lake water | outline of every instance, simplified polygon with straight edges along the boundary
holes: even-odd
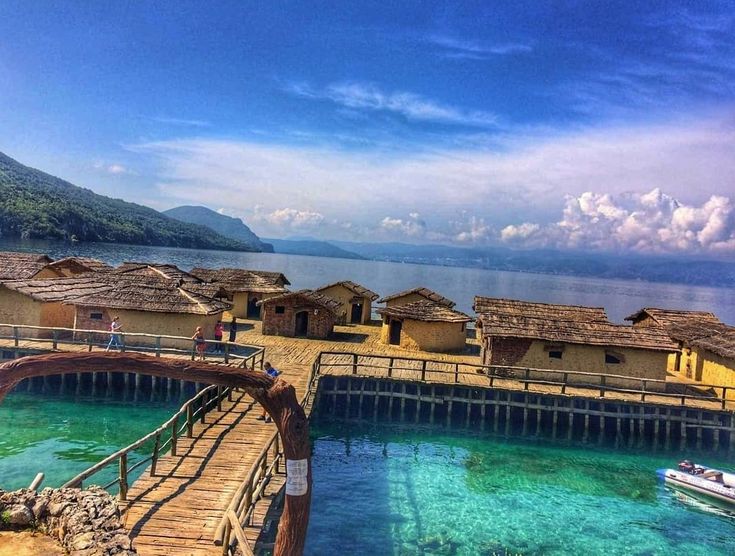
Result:
[[[735,288],[711,288],[673,284],[522,273],[477,269],[275,254],[211,251],[171,248],[101,244],[71,244],[60,242],[23,241],[0,240],[0,250],[30,250],[47,253],[55,258],[74,255],[95,257],[116,265],[124,261],[147,261],[172,263],[187,271],[196,266],[211,267],[236,267],[284,272],[292,283],[292,289],[315,288],[332,282],[349,279],[368,287],[382,296],[417,286],[424,286],[436,291],[455,301],[459,310],[472,314],[473,296],[480,295],[544,302],[605,307],[611,320],[622,323],[625,317],[643,307],[652,306],[664,308],[713,311],[726,323],[735,324]]]
[[[371,555],[445,554],[498,556],[529,555],[664,555],[679,554],[709,556],[735,554],[735,518],[722,512],[715,513],[703,505],[684,501],[681,495],[663,486],[656,470],[674,465],[681,454],[614,451],[593,447],[570,447],[518,439],[465,436],[441,430],[348,425],[333,423],[314,428],[313,499],[305,554],[319,556],[350,554]],[[713,465],[729,465],[711,457],[706,461]]]

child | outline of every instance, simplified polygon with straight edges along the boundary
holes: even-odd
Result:
[[[266,374],[270,377],[275,378],[281,374],[278,370],[273,367],[270,362],[265,362],[263,369]],[[266,413],[265,409],[263,409],[262,414],[256,420],[263,420],[267,423],[270,423],[272,420]]]

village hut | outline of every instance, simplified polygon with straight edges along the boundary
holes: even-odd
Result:
[[[412,289],[407,290],[390,295],[378,300],[378,303],[385,303],[386,307],[391,307],[410,303],[415,301],[426,300],[445,306],[451,309],[456,305],[456,303],[429,289],[424,287],[417,287]]]
[[[211,269],[196,267],[190,273],[206,283],[219,284],[227,293],[227,297],[233,306],[230,312],[234,317],[256,319],[261,317],[262,307],[259,302],[274,296],[288,292],[285,286],[291,284],[283,274],[277,272],[255,271],[243,269],[227,268]]]
[[[338,316],[337,323],[343,325],[348,324],[365,324],[370,322],[372,311],[372,303],[378,299],[379,295],[361,285],[351,281],[341,281],[324,286],[314,290],[338,301],[342,304],[342,308]]]
[[[107,272],[112,271],[113,267],[97,259],[84,257],[67,257],[53,262],[47,265],[46,269],[53,271],[60,277],[71,277],[90,273]]]
[[[110,285],[90,277],[80,277],[45,279],[16,280],[0,282],[0,323],[46,327],[74,328],[75,310],[66,303],[77,298],[92,294],[98,294],[110,289]],[[24,329],[21,335],[27,337],[50,337],[53,332]]]
[[[323,294],[309,290],[302,290],[275,296],[259,302],[263,308],[263,334],[291,337],[305,337],[319,339],[325,339],[331,335],[342,303]]]
[[[113,286],[108,290],[74,299],[68,302],[75,307],[75,329],[107,331],[110,323],[115,316],[120,317],[124,331],[142,333],[190,337],[198,326],[202,327],[206,335],[213,336],[214,325],[231,306],[227,303],[213,298],[196,291],[198,285],[179,281],[146,278],[139,276],[134,279],[119,278],[109,282]]]
[[[386,344],[397,345],[406,349],[421,351],[446,352],[463,350],[465,346],[467,333],[465,325],[473,319],[463,313],[426,299],[423,299],[405,304],[378,309],[378,313],[384,318],[381,333],[381,341]]]
[[[474,306],[478,314],[477,325],[481,338],[483,364],[532,368],[612,374],[641,378],[665,379],[667,356],[678,348],[665,332],[654,328],[638,328],[609,323],[603,308],[546,304],[476,296]],[[569,376],[570,381],[586,382],[588,378]]]
[[[114,275],[132,278],[145,278],[157,280],[166,280],[183,283],[188,282],[197,283],[201,281],[200,279],[190,273],[184,271],[172,264],[166,264],[139,262],[125,262],[113,270]]]
[[[22,280],[26,279],[56,277],[59,275],[52,271],[48,271],[47,266],[54,261],[45,254],[13,252],[0,252],[0,280],[13,280],[17,279]]]
[[[634,327],[656,327],[666,331],[667,333],[673,329],[688,329],[691,324],[696,327],[703,326],[703,330],[709,330],[712,326],[724,326],[722,322],[710,312],[663,309],[649,307],[640,310],[624,319],[630,321]],[[667,364],[667,372],[676,373],[691,379],[695,374],[694,370],[696,366],[696,353],[692,355],[692,350],[684,338],[675,338],[669,334],[672,339],[680,344],[679,349],[676,353],[670,355]],[[683,337],[688,338],[691,332],[687,332]]]

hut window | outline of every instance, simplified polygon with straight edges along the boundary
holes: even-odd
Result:
[[[605,352],[605,364],[620,364],[624,362],[624,357],[622,354],[611,352]]]
[[[99,312],[94,312],[90,313],[90,319],[93,320],[102,320],[103,318],[103,313]]]
[[[285,306],[276,306],[275,309],[275,314],[284,314],[285,312]]]
[[[563,350],[549,350],[549,358],[552,359],[562,359],[563,354]]]

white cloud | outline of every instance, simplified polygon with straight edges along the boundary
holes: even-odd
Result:
[[[313,89],[305,83],[291,84],[286,90],[290,93],[310,99],[325,99],[351,109],[360,109],[389,112],[399,114],[410,120],[425,121],[483,127],[492,127],[497,125],[497,116],[484,111],[469,110],[442,104],[411,92],[384,92],[374,84],[354,82],[333,83],[322,90]]]
[[[128,173],[129,172],[127,168],[122,165],[118,164],[112,164],[106,167],[106,169],[108,173],[116,175]]]
[[[514,54],[527,53],[532,51],[533,47],[529,44],[518,42],[491,44],[465,39],[461,39],[444,35],[430,35],[427,40],[431,43],[442,48],[442,57],[451,58],[485,60],[495,56],[500,56]]]
[[[189,127],[210,127],[211,123],[207,121],[195,119],[191,119],[170,117],[164,117],[160,116],[151,118],[153,121],[169,125]]]
[[[577,197],[568,197],[561,220],[545,227],[532,223],[506,226],[501,232],[503,242],[526,246],[544,246],[612,250],[626,250],[655,253],[712,253],[725,252],[735,254],[735,205],[727,196],[713,195],[699,206],[682,204],[659,189],[655,189],[643,194],[627,194],[614,197],[608,194],[586,192]]]
[[[256,211],[252,219],[257,222],[265,222],[281,230],[309,230],[320,226],[324,220],[324,215],[317,212],[306,210],[299,210],[291,208],[284,208],[275,210],[269,213],[262,213],[257,206]]]
[[[427,226],[425,221],[421,219],[420,214],[415,212],[411,212],[408,218],[404,219],[398,218],[384,217],[380,223],[380,227],[383,231],[413,239],[422,239],[426,237],[427,230]]]

